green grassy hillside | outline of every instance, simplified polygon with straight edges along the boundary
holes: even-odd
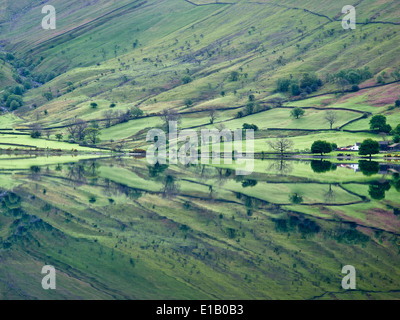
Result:
[[[45,30],[41,28],[43,0],[0,1],[0,299],[347,299],[399,298],[399,189],[398,158],[366,163],[350,157],[343,160],[334,153],[331,162],[311,159],[310,148],[314,140],[325,140],[343,147],[368,139],[394,139],[370,130],[370,118],[383,114],[394,129],[400,122],[400,49],[400,2],[387,0],[336,1],[326,0],[224,0],[95,0],[51,1],[57,12],[57,29]],[[236,176],[237,163],[216,165],[149,165],[146,160],[120,154],[136,148],[147,149],[146,133],[153,128],[165,128],[161,114],[166,111],[180,113],[179,129],[241,129],[246,124],[256,125],[254,152],[258,153],[251,176]],[[40,266],[52,263],[57,269],[58,289],[54,296],[40,288]],[[278,136],[288,137],[294,144],[293,151],[299,153],[288,159],[272,159],[270,143]],[[358,291],[341,290],[341,267],[347,264],[357,265]],[[356,30],[343,30],[341,23],[343,5],[353,4],[358,12]],[[303,108],[305,114],[297,119],[290,114],[297,107]],[[331,125],[326,118],[333,113],[336,119]]]
[[[291,103],[305,107],[348,108],[349,112],[339,111],[336,128],[358,117],[350,110],[388,114],[391,126],[398,125],[399,109],[386,113],[386,109],[399,98],[399,83],[383,85],[398,80],[394,73],[400,66],[398,41],[400,36],[397,18],[400,6],[392,1],[363,1],[357,5],[358,23],[356,30],[343,30],[341,26],[341,9],[345,2],[302,1],[301,6],[295,1],[272,1],[264,2],[236,1],[229,4],[218,4],[211,1],[191,3],[183,0],[163,1],[148,0],[129,2],[102,1],[94,3],[81,2],[72,5],[54,1],[57,12],[57,30],[42,30],[40,24],[40,4],[28,1],[20,14],[15,5],[8,4],[3,19],[1,36],[5,50],[16,57],[10,62],[16,73],[24,74],[19,80],[30,79],[47,82],[39,86],[35,85],[23,94],[23,105],[14,113],[23,117],[23,124],[38,123],[44,127],[57,127],[76,117],[89,121],[104,119],[104,114],[114,104],[114,117],[134,106],[138,106],[148,115],[154,114],[166,108],[174,108],[182,112],[201,110],[234,108],[231,113],[217,112],[217,122],[231,129],[240,128],[244,122],[253,122],[263,129],[282,128],[329,129],[322,111],[311,111],[301,120],[291,120],[283,110],[267,111],[238,120],[231,121],[239,110],[234,109],[248,104],[249,96],[253,96],[257,108],[274,105],[271,99],[279,96],[287,101],[295,98],[289,93],[277,93],[277,80],[283,78],[300,80],[305,73],[318,75],[323,84],[316,92],[306,94],[305,100]],[[111,129],[104,128],[105,122],[100,123],[103,145],[109,147],[106,141],[133,138],[136,142],[127,145],[133,148],[142,137],[134,135],[147,128],[159,125],[157,121],[130,120],[126,125],[113,120]],[[341,87],[330,80],[328,76],[343,70],[367,68],[370,72],[368,79],[361,80],[358,87],[366,89],[356,93],[340,94]],[[182,127],[205,126],[210,123],[205,111],[194,119],[189,113],[183,116]],[[345,130],[368,130],[368,119],[352,122]],[[329,92],[339,92],[315,103],[307,98]],[[51,130],[52,134],[63,133],[67,136],[65,128]],[[380,75],[382,87],[367,89],[376,84]],[[91,102],[97,104],[96,110],[90,107]]]

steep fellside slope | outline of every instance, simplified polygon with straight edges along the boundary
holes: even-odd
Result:
[[[400,68],[399,53],[400,27],[399,22],[400,4],[392,1],[356,1],[358,22],[356,30],[344,30],[341,25],[341,10],[346,1],[277,1],[193,2],[180,0],[166,1],[147,0],[124,2],[103,1],[94,3],[84,2],[74,5],[55,2],[58,14],[57,30],[41,30],[39,6],[32,5],[13,19],[2,24],[4,47],[16,56],[19,72],[29,73],[36,82],[45,84],[24,93],[24,105],[16,111],[26,120],[38,122],[45,127],[59,127],[75,117],[101,120],[111,104],[116,104],[116,111],[125,112],[129,107],[138,106],[147,114],[153,114],[167,108],[198,110],[236,108],[247,104],[250,95],[259,103],[274,106],[270,101],[276,94],[278,79],[300,79],[306,74],[314,74],[321,79],[323,85],[303,93],[307,97],[329,93],[338,93],[351,88],[351,83],[342,86],[329,77],[343,70],[368,70],[368,75],[357,82],[360,88],[389,83],[399,79],[393,73]],[[390,105],[398,98],[399,83],[382,86],[380,93],[387,98],[377,103],[364,95],[368,90],[349,96],[350,109],[359,112],[382,113]],[[204,113],[193,120],[188,119],[187,127],[208,124],[208,115]],[[338,96],[328,96],[322,107],[340,103]],[[157,124],[151,120],[144,125],[138,125],[137,132]],[[235,116],[235,112],[230,114],[219,114],[223,122]],[[279,96],[292,100],[293,95],[289,92]],[[319,129],[326,126],[310,124],[309,129]],[[394,111],[392,126],[398,119],[398,112]],[[90,103],[96,103],[98,108],[91,108]]]

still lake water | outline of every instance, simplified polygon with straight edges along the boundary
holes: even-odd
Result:
[[[249,176],[236,176],[233,167],[149,165],[145,159],[121,158],[83,159],[67,157],[34,158],[1,156],[0,161],[0,299],[269,299],[357,299],[400,298],[400,167],[397,162],[381,163],[368,161],[336,163],[319,160],[308,161],[290,160],[256,160],[254,173]],[[57,271],[57,290],[43,290],[41,269],[44,265],[53,265]],[[357,271],[357,290],[343,290],[341,268],[351,264]]]

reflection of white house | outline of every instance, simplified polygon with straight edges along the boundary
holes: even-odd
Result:
[[[350,164],[341,164],[338,166],[354,170],[354,172],[359,172],[359,164],[352,163]]]
[[[360,171],[359,170],[359,164],[349,164],[348,167],[352,169],[356,172]]]
[[[349,147],[349,150],[355,151],[359,151],[359,150],[361,143],[357,143],[353,146]]]

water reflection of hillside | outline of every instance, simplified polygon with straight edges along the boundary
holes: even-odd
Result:
[[[7,256],[0,267],[0,282],[6,267],[22,255],[26,258],[53,264],[69,277],[68,283],[76,279],[93,284],[80,292],[83,296],[99,289],[119,297],[158,297],[160,289],[154,290],[154,282],[171,297],[182,298],[182,292],[192,297],[245,298],[311,298],[328,292],[337,292],[341,265],[363,261],[359,272],[375,274],[364,286],[365,290],[379,290],[391,296],[390,290],[399,285],[398,240],[398,220],[400,204],[396,199],[399,189],[398,174],[393,173],[381,176],[357,174],[348,181],[340,181],[347,170],[327,161],[308,162],[268,161],[262,163],[264,169],[245,177],[235,175],[235,169],[207,166],[187,166],[149,165],[144,161],[106,159],[42,166],[14,172],[6,179],[18,179],[23,182],[12,190],[0,191],[0,228],[3,256]],[[18,276],[9,271],[17,283],[25,281],[19,276],[25,272],[22,265]],[[357,209],[365,212],[365,220],[361,219]],[[33,296],[40,296],[41,292],[30,289]],[[134,277],[136,286],[126,286]],[[227,295],[226,287],[234,294]]]

